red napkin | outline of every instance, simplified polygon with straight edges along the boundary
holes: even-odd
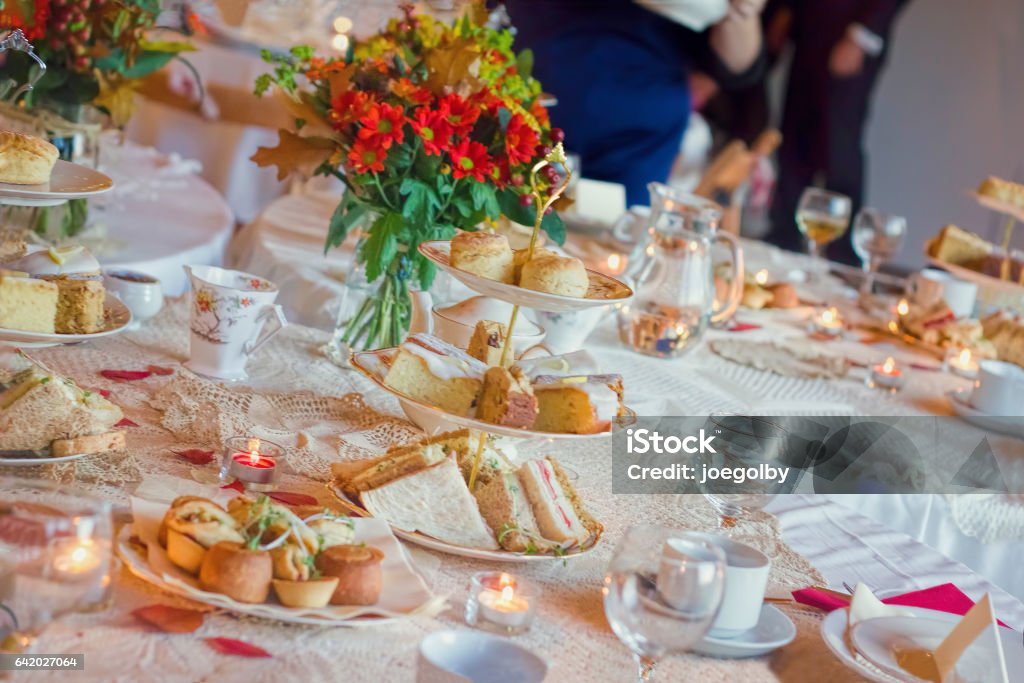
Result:
[[[963,616],[974,605],[974,601],[952,583],[940,585],[887,598],[881,600],[884,604],[925,608]],[[814,588],[807,588],[791,592],[797,602],[827,611],[831,611],[848,606],[849,601]],[[1005,623],[999,621],[1000,625],[1009,628]]]

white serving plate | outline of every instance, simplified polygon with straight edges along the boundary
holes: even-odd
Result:
[[[766,603],[762,606],[757,626],[732,638],[719,638],[707,635],[693,647],[693,651],[705,655],[722,658],[743,658],[763,655],[789,644],[795,639],[797,631],[795,625],[787,615],[773,605]]]
[[[972,405],[970,400],[973,389],[961,388],[946,393],[951,406],[958,417],[982,429],[1004,434],[1018,438],[1024,439],[1024,417],[994,416],[979,410]]]
[[[330,606],[318,609],[289,608],[277,603],[275,597],[263,604],[240,603],[221,594],[204,591],[197,587],[195,579],[170,563],[165,552],[155,540],[160,518],[147,518],[139,525],[138,504],[133,500],[134,524],[123,527],[118,537],[116,547],[118,554],[134,575],[166,591],[202,603],[237,613],[289,623],[324,626],[358,626],[377,625],[408,617],[436,612],[445,602],[433,595],[420,575],[415,571],[407,554],[384,521],[372,519],[355,519],[356,541],[380,548],[385,554],[382,566],[383,582],[380,602],[373,606]],[[129,540],[134,534],[147,543],[151,557]],[[163,511],[167,504],[157,504]]]
[[[56,464],[73,461],[94,454],[84,453],[79,453],[66,456],[56,457],[33,457],[29,456],[21,457],[0,457],[0,466],[21,467],[26,467]]]
[[[979,194],[975,191],[969,189],[969,193],[981,206],[1015,218],[1024,221],[1024,208],[990,197]]]
[[[113,180],[104,174],[84,166],[61,160],[57,160],[48,183],[33,185],[23,185],[0,183],[0,204],[28,206],[51,206],[60,204],[71,199],[92,197],[110,191],[114,186]]]
[[[613,277],[588,269],[587,273],[590,281],[590,288],[586,298],[573,297],[536,291],[482,277],[454,267],[450,264],[451,241],[427,241],[419,245],[420,253],[464,285],[481,294],[494,297],[512,304],[547,312],[568,312],[615,304],[625,304],[633,298],[633,291],[628,285]]]
[[[23,347],[42,347],[69,344],[74,344],[110,336],[124,331],[131,324],[132,318],[130,310],[117,298],[108,292],[104,301],[105,319],[105,328],[98,332],[86,334],[67,334],[32,332],[4,328],[0,328],[0,342],[7,342],[13,345]]]
[[[517,563],[548,562],[552,560],[574,559],[590,552],[600,541],[600,535],[588,546],[571,550],[562,555],[546,554],[530,554],[499,550],[491,550],[453,544],[415,531],[408,531],[391,525],[391,530],[398,538],[429,549],[452,555],[488,561]],[[351,514],[365,517],[370,515],[362,506],[351,500],[332,482],[328,487],[340,502]]]
[[[929,256],[927,260],[930,265],[947,271],[958,278],[975,283],[982,287],[1024,297],[1024,286],[1008,280],[1003,280],[957,265],[948,263]]]
[[[497,435],[523,439],[538,439],[572,441],[587,441],[605,438],[612,434],[612,430],[590,434],[574,434],[555,432],[548,432],[498,425],[471,417],[453,414],[404,394],[386,385],[384,381],[392,360],[399,347],[386,348],[352,353],[350,363],[357,369],[374,382],[382,389],[398,399],[404,404],[409,404],[417,410],[459,427],[466,427]],[[627,408],[629,419],[635,418],[636,413]]]

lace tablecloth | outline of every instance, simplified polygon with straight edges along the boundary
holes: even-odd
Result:
[[[187,311],[181,300],[139,331],[77,347],[38,350],[33,355],[87,387],[109,389],[130,420],[127,451],[44,468],[37,474],[90,488],[125,506],[132,491],[166,499],[214,480],[217,464],[194,467],[172,453],[170,448],[215,447],[222,437],[241,431],[271,438],[288,447],[293,471],[282,487],[331,500],[325,486],[331,459],[364,457],[415,433],[409,424],[398,418],[396,403],[356,373],[335,368],[316,352],[326,333],[292,325],[265,346],[249,365],[253,376],[247,385],[224,387],[196,378],[177,364],[187,357]],[[409,547],[416,566],[436,593],[448,596],[450,609],[436,618],[422,618],[385,627],[336,629],[290,626],[214,613],[196,635],[159,635],[139,625],[128,613],[142,604],[179,602],[124,572],[118,578],[114,607],[106,613],[67,617],[50,626],[36,646],[38,652],[84,652],[89,681],[297,681],[336,681],[341,671],[354,680],[413,681],[416,645],[424,633],[459,626],[470,574],[489,565]],[[710,529],[714,518],[701,497],[611,496],[609,444],[557,450],[558,457],[578,475],[577,487],[592,511],[606,526],[604,541],[587,556],[564,562],[510,568],[541,583],[544,598],[533,631],[516,640],[549,660],[551,681],[626,681],[634,674],[632,660],[605,623],[599,587],[613,546],[628,525],[641,521]],[[784,608],[799,628],[796,642],[768,657],[731,661],[692,656],[669,658],[662,667],[663,680],[750,681],[859,680],[829,654],[817,634],[819,614],[789,605]],[[903,537],[900,550],[879,565],[856,536],[840,533],[852,514],[826,501],[814,502],[846,522],[824,521],[821,510],[798,524],[807,544],[820,545],[819,532],[861,560],[830,566],[830,581],[871,580],[877,588],[909,586],[898,573],[883,579],[876,569],[898,565],[898,553],[908,553],[943,578],[954,574],[971,594],[993,589],[964,568]],[[823,582],[826,578],[795,550],[781,542],[773,570],[771,591],[783,594],[792,587]],[[213,635],[240,638],[271,651],[274,660],[250,660],[213,653],[199,638]],[[176,368],[175,374],[119,384],[101,378],[100,369],[140,369],[152,364]],[[996,603],[1011,625],[1024,622],[1024,606],[995,588]],[[20,673],[15,680],[57,680],[62,674]],[[778,537],[778,523],[766,521],[762,533]],[[786,514],[801,514],[805,503]]]

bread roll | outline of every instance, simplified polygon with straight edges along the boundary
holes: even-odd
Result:
[[[173,500],[169,508],[165,513],[158,530],[158,543],[163,547],[167,548],[167,540],[168,522],[175,514],[175,510],[186,503],[194,501],[206,501],[215,504],[207,498],[196,496],[179,496]]]
[[[550,253],[539,257],[535,257],[523,265],[519,285],[524,288],[558,295],[582,298],[586,295],[589,285],[589,278],[581,261],[573,257],[565,257]]]
[[[799,297],[793,285],[789,283],[777,283],[766,287],[773,295],[771,303],[771,308],[781,308],[783,309],[796,307],[800,305]]]
[[[23,185],[35,185],[49,182],[51,173],[59,154],[55,146],[40,138],[11,131],[0,131],[0,182]]]
[[[261,603],[267,600],[271,585],[273,569],[270,553],[264,551],[247,549],[242,543],[224,541],[216,544],[207,550],[199,571],[199,582],[203,590],[220,593],[240,602],[249,603]]]
[[[378,601],[382,584],[381,563],[385,554],[377,547],[358,545],[338,545],[325,550],[315,559],[315,566],[323,576],[338,577],[338,584],[330,600],[330,604],[341,605],[372,605]]]
[[[487,232],[463,232],[456,235],[451,242],[451,265],[461,270],[496,281],[507,283],[513,283],[513,253],[505,236]]]

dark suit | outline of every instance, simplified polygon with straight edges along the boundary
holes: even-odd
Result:
[[[863,200],[864,164],[863,135],[873,88],[886,59],[894,20],[907,0],[785,0],[793,15],[790,36],[795,48],[788,80],[782,126],[783,142],[779,152],[779,179],[772,211],[772,228],[767,240],[788,249],[799,250],[804,243],[793,218],[801,192],[820,177],[826,188],[851,196],[854,215]],[[850,77],[838,77],[831,74],[829,66],[831,50],[843,38],[848,27],[857,22],[885,40],[885,49],[877,56],[865,55],[862,71]],[[857,263],[848,235],[829,246],[829,258],[850,263]]]

